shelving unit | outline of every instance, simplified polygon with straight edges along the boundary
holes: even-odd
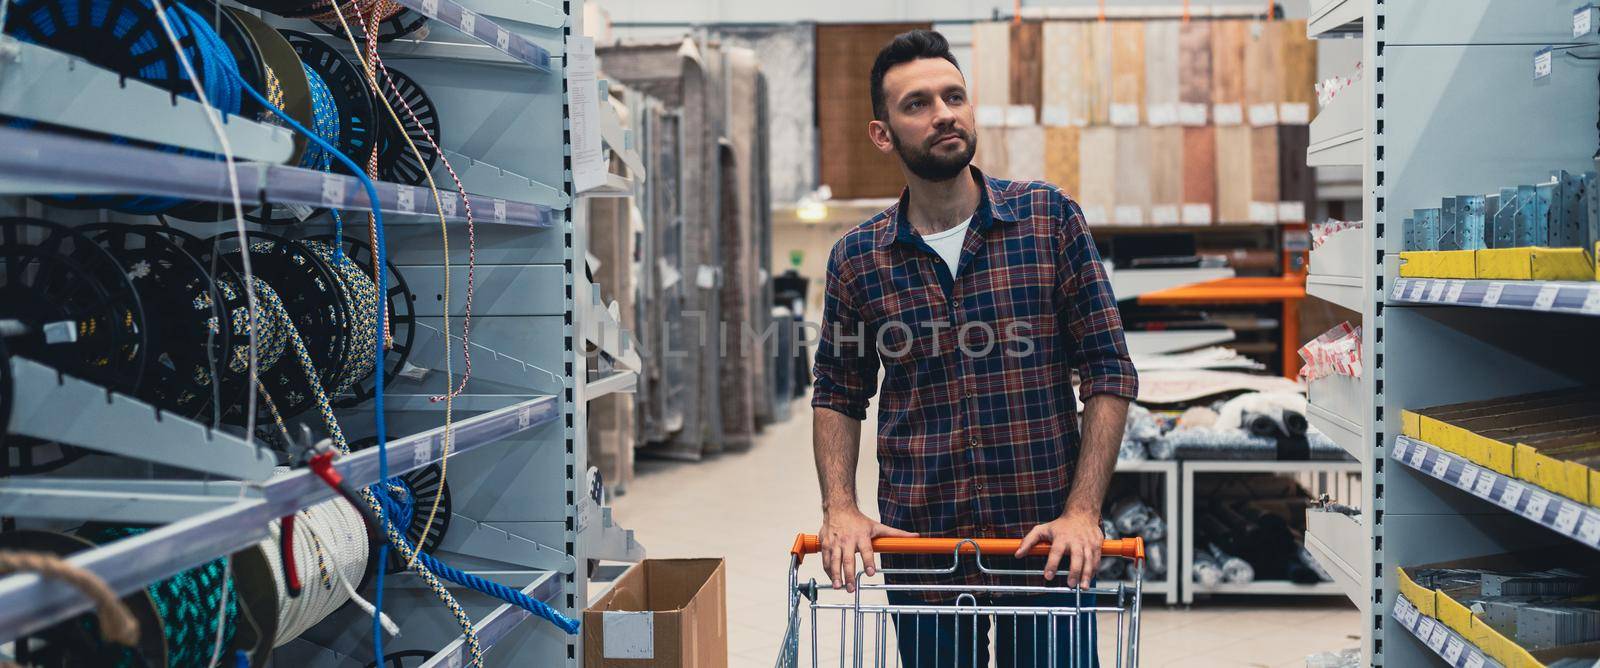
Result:
[[[1209,587],[1194,581],[1194,574],[1196,491],[1195,480],[1198,475],[1236,473],[1274,473],[1342,475],[1361,471],[1361,464],[1354,462],[1324,461],[1203,461],[1187,460],[1180,463],[1182,504],[1179,510],[1181,519],[1179,559],[1181,564],[1179,575],[1182,584],[1182,603],[1193,603],[1196,594],[1224,595],[1232,594],[1279,595],[1345,595],[1347,584],[1338,581],[1306,584],[1267,580],[1244,583],[1221,583]],[[1339,485],[1325,481],[1319,486],[1327,485],[1330,491]]]
[[[1111,273],[1111,280],[1113,292],[1119,301],[1136,298],[1147,293],[1161,291],[1209,281],[1234,277],[1235,273],[1230,267],[1204,268],[1184,268],[1119,269]]]
[[[1366,274],[1363,270],[1364,262],[1370,255],[1366,247],[1366,235],[1357,227],[1333,234],[1320,246],[1311,250],[1309,257],[1309,272],[1306,278],[1306,295],[1330,302],[1350,311],[1360,312],[1366,297]]]
[[[1452,486],[1461,491],[1596,550],[1600,550],[1600,509],[1545,491],[1534,485],[1477,465],[1425,442],[1398,435],[1391,456],[1394,460],[1421,474]]]
[[[1308,36],[1314,39],[1344,35],[1353,35],[1357,37],[1361,35],[1364,20],[1369,12],[1371,0],[1318,0],[1313,3],[1307,25]]]
[[[1368,126],[1364,121],[1370,83],[1364,78],[1350,88],[1340,91],[1312,120],[1310,127],[1310,143],[1307,150],[1307,163],[1311,167],[1361,166],[1367,151]],[[1343,5],[1360,5],[1356,0],[1346,0]],[[1356,23],[1358,31],[1361,24]]]
[[[1332,578],[1334,583],[1344,595],[1354,601],[1364,612],[1366,600],[1364,593],[1367,583],[1364,573],[1369,548],[1366,529],[1357,518],[1338,513],[1323,511],[1308,511],[1306,515],[1306,529],[1304,544],[1307,549]]]
[[[1420,643],[1413,622],[1384,613],[1406,609],[1395,578],[1396,567],[1443,562],[1568,541],[1547,529],[1509,516],[1507,509],[1472,498],[1485,469],[1477,467],[1472,491],[1457,487],[1466,463],[1446,452],[1400,437],[1402,411],[1593,383],[1580,362],[1592,320],[1527,312],[1582,313],[1591,285],[1399,278],[1400,223],[1416,209],[1435,207],[1442,197],[1497,191],[1502,185],[1540,182],[1553,170],[1592,171],[1596,87],[1594,63],[1561,56],[1560,46],[1571,43],[1571,8],[1536,6],[1510,0],[1477,0],[1465,3],[1369,2],[1362,24],[1366,129],[1363,221],[1366,240],[1363,363],[1371,402],[1350,419],[1363,425],[1368,501],[1362,506],[1371,532],[1372,557],[1365,567],[1372,601],[1366,664],[1394,666],[1437,665],[1440,659],[1433,631]],[[1532,54],[1550,45],[1558,49],[1551,75],[1533,79]],[[1495,473],[1487,493],[1499,495],[1508,483]],[[1449,663],[1466,666],[1468,651]],[[1525,509],[1530,495],[1525,491],[1517,508]],[[1484,142],[1460,141],[1473,136],[1493,138]]]
[[[1392,620],[1422,643],[1447,665],[1453,668],[1502,668],[1501,664],[1490,657],[1479,648],[1447,626],[1430,617],[1421,614],[1416,607],[1403,597],[1397,597],[1393,607]]]
[[[402,0],[402,4],[433,19],[423,37],[386,42],[379,50],[431,95],[444,149],[471,196],[441,190],[442,208],[425,188],[379,181],[376,208],[385,213],[388,258],[416,293],[412,373],[396,378],[386,391],[387,461],[392,476],[449,459],[448,482],[456,502],[435,556],[577,617],[587,605],[592,561],[641,561],[645,550],[587,490],[586,401],[636,386],[641,368],[614,319],[588,297],[597,292],[582,270],[588,240],[572,204],[581,196],[631,196],[645,177],[642,168],[594,193],[572,192],[573,98],[567,78],[569,40],[582,31],[582,2],[512,5],[471,0]],[[305,469],[270,479],[274,457],[225,430],[213,430],[17,356],[10,359],[21,405],[7,430],[90,446],[97,453],[54,474],[0,479],[0,515],[34,527],[97,521],[160,524],[148,532],[78,553],[70,559],[122,595],[265,539],[271,521],[333,498],[333,491]],[[218,161],[18,127],[0,127],[0,211],[81,223],[97,219],[21,198],[29,195],[132,193],[231,203],[227,166]],[[0,113],[208,152],[221,152],[197,104],[48,49],[0,37]],[[234,167],[245,207],[295,205],[360,212],[375,208],[357,179],[284,165],[292,148],[286,130],[232,117],[226,131],[240,161]],[[582,641],[488,595],[451,585],[492,666],[579,666]],[[386,583],[385,602],[403,634],[385,643],[387,651],[419,650],[432,655],[423,665],[460,666],[468,662],[458,625],[418,576],[397,573]],[[30,574],[0,577],[0,644],[90,610],[91,602],[71,587]],[[369,619],[355,606],[346,606],[271,654],[274,665],[361,666],[373,661]],[[447,452],[442,403],[429,400],[452,386],[465,368],[460,330],[443,335],[445,266],[438,207],[450,225],[451,318],[464,317],[466,208],[469,203],[479,227],[472,331],[473,375],[457,401]],[[378,482],[378,449],[367,449],[337,458],[335,468],[357,486]],[[351,442],[374,434],[376,414],[370,401],[334,411]],[[599,118],[609,150],[634,167],[644,164],[615,115]],[[584,363],[586,338],[613,354],[617,364],[590,378]],[[326,219],[314,218],[293,228],[265,228],[295,237],[332,232]],[[346,215],[345,234],[365,239],[364,216]],[[268,16],[270,23],[321,34],[306,23]],[[455,379],[422,367],[441,367],[444,355],[453,358]],[[135,215],[100,214],[117,222],[155,222]],[[167,465],[207,474],[173,476]],[[433,173],[443,187],[450,177],[440,164]],[[192,229],[208,235],[223,230],[198,223]],[[318,423],[314,411],[294,420]]]
[[[1176,554],[1176,536],[1179,507],[1179,463],[1175,461],[1136,460],[1118,460],[1115,471],[1121,474],[1152,474],[1161,476],[1160,486],[1164,500],[1161,509],[1163,519],[1167,522],[1168,535],[1166,541],[1169,560],[1167,573],[1162,580],[1146,580],[1143,584],[1142,593],[1149,595],[1162,595],[1169,606],[1178,603],[1180,590],[1176,565],[1171,556]]]

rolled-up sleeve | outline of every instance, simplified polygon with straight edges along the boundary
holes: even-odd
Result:
[[[1128,351],[1119,309],[1107,274],[1081,211],[1076,202],[1062,195],[1061,225],[1058,229],[1057,263],[1063,323],[1070,337],[1074,364],[1080,380],[1078,397],[1082,400],[1105,393],[1134,400],[1138,393],[1138,377]]]
[[[812,403],[813,408],[828,408],[858,420],[865,419],[869,401],[875,393],[879,364],[873,336],[863,317],[859,302],[860,293],[853,289],[854,278],[845,259],[845,244],[840,242],[830,254],[826,279],[821,340],[815,358],[814,372],[815,378]]]

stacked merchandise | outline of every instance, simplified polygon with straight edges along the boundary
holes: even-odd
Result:
[[[1142,405],[1131,405],[1119,458],[1133,460],[1153,459],[1158,460],[1338,460],[1346,458],[1344,450],[1326,436],[1310,428],[1305,417],[1306,401],[1302,394],[1278,392],[1250,392],[1206,405],[1193,406],[1180,413],[1168,412],[1153,413]]]
[[[1600,391],[1581,388],[1500,398],[1404,411],[1403,434],[1464,458],[1477,465],[1532,484],[1550,492],[1589,505],[1600,503],[1600,426]]]
[[[1402,222],[1403,246],[1401,272],[1402,277],[1561,280],[1594,280],[1596,275],[1593,253],[1600,238],[1600,193],[1596,189],[1596,173],[1576,174],[1562,170],[1554,172],[1550,181],[1533,185],[1506,186],[1494,193],[1445,197],[1438,208],[1418,209]]]
[[[1221,583],[1241,584],[1262,580],[1311,584],[1329,580],[1303,546],[1303,527],[1292,523],[1290,518],[1302,518],[1311,502],[1304,490],[1291,480],[1269,476],[1251,476],[1223,480],[1207,494],[1196,493],[1194,579],[1209,588]]]
[[[1079,201],[1090,224],[1145,225],[1304,222],[1313,184],[1305,162],[1317,56],[1302,21],[1262,20],[1040,21],[975,23],[969,83],[977,108],[978,164],[995,177],[1050,180]]]
[[[1526,553],[1497,555],[1400,569],[1400,592],[1422,613],[1445,624],[1504,665],[1553,666],[1592,666],[1600,656],[1600,603],[1594,596],[1600,583],[1593,572],[1560,566],[1558,555],[1546,550],[1543,554]]]
[[[1101,522],[1102,531],[1107,539],[1141,537],[1145,540],[1146,558],[1144,579],[1148,581],[1165,579],[1170,563],[1167,545],[1168,531],[1167,520],[1158,513],[1154,506],[1145,502],[1138,494],[1129,492],[1117,497],[1105,506],[1107,510]],[[1125,577],[1129,560],[1105,556],[1100,562],[1098,577],[1102,580],[1119,580]]]

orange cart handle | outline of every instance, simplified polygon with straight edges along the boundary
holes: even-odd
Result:
[[[974,553],[974,545],[984,554],[995,556],[1012,556],[1021,547],[1022,539],[996,539],[992,538],[974,539],[944,538],[894,538],[882,537],[873,539],[872,544],[873,551],[880,554],[949,554],[959,548],[962,553]],[[1143,539],[1139,537],[1118,539],[1110,539],[1102,541],[1102,552],[1104,556],[1115,556],[1142,560],[1145,556]],[[798,563],[803,561],[805,555],[820,552],[820,538],[813,534],[798,534],[790,553]],[[1048,556],[1051,547],[1049,543],[1038,543],[1029,551],[1028,556]]]

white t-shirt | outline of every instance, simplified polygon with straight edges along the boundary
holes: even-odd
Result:
[[[966,234],[972,219],[970,217],[959,224],[945,231],[928,235],[922,235],[922,239],[942,258],[945,264],[949,267],[952,278],[958,274],[958,265],[963,247]]]

